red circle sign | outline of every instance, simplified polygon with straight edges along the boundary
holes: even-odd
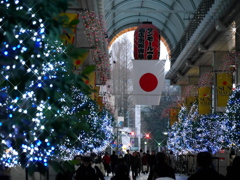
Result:
[[[79,65],[81,62],[81,60],[77,60],[75,61],[76,65]]]
[[[142,75],[139,81],[140,86],[143,90],[147,92],[151,92],[151,91],[155,90],[158,85],[158,81],[157,77],[153,74],[149,73],[145,73],[147,74]]]

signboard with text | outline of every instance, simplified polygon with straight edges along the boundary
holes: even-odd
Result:
[[[226,106],[230,95],[232,94],[233,80],[233,75],[229,73],[219,73],[216,75],[217,83],[217,106],[224,107]]]
[[[160,34],[158,29],[150,22],[145,22],[137,28],[134,33],[134,56],[135,60],[159,60],[160,52]]]

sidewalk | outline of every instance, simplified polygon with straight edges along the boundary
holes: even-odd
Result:
[[[176,180],[187,180],[188,176],[187,176],[183,174],[176,174]],[[142,174],[135,179],[139,180],[147,180],[148,174]],[[110,176],[106,177],[105,176],[105,180],[110,180],[112,176],[110,173]]]

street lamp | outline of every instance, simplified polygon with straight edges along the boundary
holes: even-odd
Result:
[[[168,132],[163,132],[164,135],[168,135]]]
[[[145,148],[145,152],[147,152],[147,142],[146,141],[144,142]]]
[[[158,143],[158,152],[162,151],[161,150],[161,143]]]
[[[147,133],[145,136],[146,138],[150,138],[150,134]]]

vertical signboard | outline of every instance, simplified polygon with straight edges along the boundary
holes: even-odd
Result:
[[[180,109],[178,108],[171,108],[170,111],[170,126],[171,126],[176,122],[178,122],[178,114]]]
[[[220,107],[224,107],[226,106],[230,95],[231,95],[232,91],[232,84],[233,79],[232,78],[232,74],[228,73],[217,73],[216,77],[217,81],[217,106]]]
[[[76,32],[76,26],[74,26],[71,30],[67,32],[68,31],[63,31],[63,33],[61,37],[63,40],[65,45],[66,44],[74,44],[74,39]],[[77,20],[79,16],[79,14],[73,13],[64,13],[60,14],[63,16],[67,16],[68,18],[68,22],[66,23],[69,23],[76,19]]]
[[[187,109],[190,109],[194,102],[196,102],[197,98],[194,96],[189,96],[191,97],[186,97],[185,102],[185,106],[186,104]]]
[[[199,114],[209,114],[211,113],[212,103],[212,98],[211,87],[200,87],[198,93],[198,102],[199,110]]]

